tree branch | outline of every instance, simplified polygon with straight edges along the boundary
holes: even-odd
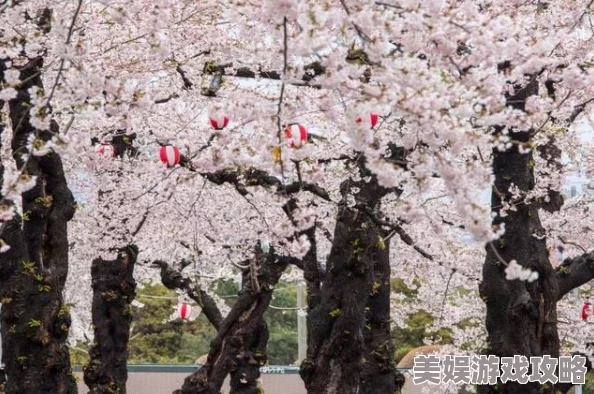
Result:
[[[244,170],[240,169],[234,170],[230,169],[226,169],[210,173],[199,173],[204,177],[216,185],[221,185],[228,183],[234,186],[240,195],[245,196],[249,194],[246,186],[277,187],[277,193],[294,194],[300,191],[306,191],[319,197],[327,201],[331,201],[329,194],[325,189],[315,184],[306,182],[295,182],[288,185],[283,185],[279,179],[270,175],[265,171],[253,168],[248,168]],[[181,155],[180,166],[184,167],[193,172],[197,172],[186,156]]]
[[[398,224],[383,220],[377,217],[366,205],[362,204],[356,204],[355,207],[365,213],[372,221],[381,226],[387,227],[395,231],[403,242],[412,247],[420,254],[425,258],[429,260],[434,260],[433,256],[415,244],[415,243],[408,233]]]
[[[207,62],[204,67],[203,73],[208,75],[212,74],[213,78],[209,87],[204,89],[203,94],[207,96],[215,96],[221,85],[223,76],[241,78],[245,78],[277,80],[281,81],[281,74],[275,70],[270,71],[260,70],[255,71],[247,67],[241,67],[232,72],[226,70],[232,67],[232,63],[217,65],[212,62]],[[308,87],[320,89],[321,85],[311,83],[316,77],[325,74],[326,68],[319,62],[314,62],[304,66],[304,73],[301,77],[302,82],[284,82],[290,85]]]
[[[577,257],[565,259],[561,265],[556,270],[557,280],[559,285],[558,300],[559,300],[572,290],[586,283],[594,278],[594,251],[585,253]]]
[[[192,88],[193,87],[193,83],[187,78],[185,71],[183,71],[180,64],[177,64],[176,67],[176,72],[181,76],[183,83],[184,84],[183,89],[188,90]]]
[[[169,289],[174,290],[178,289],[183,291],[201,307],[206,317],[217,331],[220,327],[223,320],[223,317],[214,299],[196,283],[194,283],[188,278],[183,277],[180,271],[177,271],[170,267],[166,262],[159,260],[152,263],[161,269],[161,278],[163,285]]]
[[[570,126],[585,109],[588,104],[594,101],[594,97],[580,104],[575,107],[573,112],[567,121]]]

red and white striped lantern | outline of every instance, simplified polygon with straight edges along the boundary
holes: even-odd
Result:
[[[179,148],[169,145],[167,146],[163,146],[160,150],[160,158],[163,163],[167,164],[168,167],[172,167],[178,164],[180,161],[181,156]]]
[[[285,130],[285,136],[289,143],[292,148],[299,148],[307,142],[308,136],[306,128],[300,124],[293,124],[288,126]]]
[[[189,319],[190,316],[192,311],[192,307],[189,304],[183,303],[178,306],[178,315],[180,319],[185,320]]]
[[[211,126],[216,130],[221,130],[225,128],[228,125],[229,121],[229,117],[225,115],[219,114],[211,114],[209,119],[210,121]]]
[[[594,306],[588,301],[586,301],[583,306],[582,309],[582,320],[586,321],[590,315],[594,314]]]
[[[107,157],[115,157],[116,153],[114,147],[110,144],[102,144],[97,148],[97,152],[101,155]]]
[[[371,128],[375,127],[378,123],[379,119],[379,115],[376,113],[371,112],[373,113],[365,114],[367,115],[358,116],[355,120],[357,124],[367,127]]]

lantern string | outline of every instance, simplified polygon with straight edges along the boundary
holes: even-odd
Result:
[[[306,308],[304,307],[279,307],[271,305],[269,305],[269,308],[276,310],[281,310],[285,311],[294,310],[300,311],[298,310],[303,310]]]
[[[180,297],[170,296],[157,296],[151,295],[137,294],[136,297],[140,297],[158,299],[177,299]],[[297,285],[293,286],[288,286],[274,290],[274,292],[281,292],[291,290],[297,288]],[[231,298],[238,297],[238,295],[236,294],[230,294],[226,295],[220,295],[217,297],[222,298]]]
[[[274,310],[291,311],[299,311],[304,310],[307,308],[305,307],[282,307],[271,305],[268,307]],[[137,297],[141,297],[157,299],[170,299],[175,300],[179,299],[177,297],[161,296],[139,295],[137,295]],[[222,296],[218,296],[221,298],[228,298],[237,297],[237,295],[226,295]]]

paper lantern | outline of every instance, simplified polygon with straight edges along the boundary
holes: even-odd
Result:
[[[209,120],[212,127],[216,130],[221,130],[225,128],[228,125],[229,121],[229,117],[224,115],[211,115]]]
[[[299,148],[307,142],[308,136],[306,128],[302,125],[298,124],[293,124],[288,126],[285,130],[285,136],[289,143],[292,148]]]
[[[582,309],[582,320],[584,320],[584,321],[588,319],[588,317],[594,313],[594,308],[592,304],[588,301],[586,301],[583,306]]]
[[[115,157],[116,153],[114,147],[110,144],[102,144],[97,148],[97,152],[101,155],[107,157]]]
[[[376,113],[370,113],[363,116],[358,116],[355,120],[357,124],[366,126],[367,127],[371,128],[375,127],[378,123],[379,119],[379,115]]]
[[[181,156],[178,148],[174,146],[169,145],[167,146],[163,146],[160,151],[160,158],[163,163],[167,164],[168,167],[172,167],[178,164],[180,161]]]
[[[178,306],[178,314],[179,318],[183,320],[187,320],[190,316],[192,311],[192,307],[189,304],[183,303]]]

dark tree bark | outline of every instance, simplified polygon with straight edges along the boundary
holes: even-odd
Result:
[[[371,182],[347,180],[340,185],[343,200],[340,204],[330,255],[327,264],[327,269],[318,303],[310,306],[308,323],[309,331],[307,358],[302,363],[300,373],[309,394],[395,393],[403,381],[398,375],[391,359],[393,354],[389,328],[389,279],[389,257],[387,245],[383,243],[384,233],[377,221],[369,214],[378,211],[381,198],[394,190],[385,189],[378,184],[377,178],[366,169],[364,160],[360,159],[357,163],[362,178],[371,177]],[[364,210],[346,205],[348,194],[354,195],[357,206],[363,206]],[[311,263],[308,270],[310,276],[314,274],[314,267]]]
[[[269,331],[266,321],[262,318],[258,326],[251,332],[244,336],[244,350],[237,355],[237,365],[230,373],[230,394],[262,394],[259,385],[260,371],[260,367],[266,364],[267,360],[267,356],[266,349],[269,338]],[[242,289],[239,294],[240,295],[249,290],[252,285],[250,269],[245,269],[242,274]]]
[[[556,270],[558,285],[558,299],[560,299],[572,290],[594,279],[594,252],[589,252],[574,258],[567,258]]]
[[[264,253],[257,245],[255,252],[255,256],[246,269],[245,273],[248,283],[243,289],[236,303],[222,322],[218,330],[216,338],[212,341],[206,364],[193,374],[186,378],[181,390],[177,390],[175,394],[219,394],[222,385],[227,375],[231,373],[234,393],[257,393],[257,380],[259,376],[259,369],[266,361],[266,354],[262,351],[266,345],[268,332],[264,329],[265,325],[263,315],[269,305],[274,288],[288,264],[288,259],[279,258],[271,247],[270,253]]]
[[[388,393],[393,394],[401,389],[404,384],[404,376],[397,370],[394,360],[395,347],[391,338],[390,297],[391,293],[390,280],[391,272],[389,256],[390,244],[388,240],[385,244],[385,249],[378,253],[378,258],[373,266],[372,283],[372,288],[368,301],[365,319],[366,323],[364,333],[364,360],[360,377],[361,393],[378,394]]]
[[[390,279],[391,275],[390,258],[390,242],[388,238],[378,244],[380,250],[377,254],[373,267],[372,280],[372,289],[368,299],[365,318],[364,345],[364,361],[359,384],[363,388],[361,392],[367,394],[399,393],[405,382],[405,376],[397,370],[394,360],[395,347],[391,335],[391,307],[390,300],[391,292]],[[407,169],[406,162],[407,152],[401,147],[390,145],[391,154],[389,159],[399,163],[402,168]],[[397,231],[401,238],[409,244],[414,245],[413,241],[399,226]],[[363,211],[369,214],[376,225],[382,225],[369,210],[369,206],[365,206]],[[388,232],[382,230],[380,234],[383,239],[389,237]],[[397,188],[390,191],[399,195],[401,191]]]
[[[491,202],[492,210],[496,215],[492,223],[496,226],[505,225],[505,234],[497,240],[487,245],[486,250],[487,254],[483,269],[483,280],[480,285],[480,293],[487,306],[486,326],[488,333],[488,353],[501,357],[511,357],[522,354],[528,358],[546,355],[558,358],[560,345],[558,336],[556,304],[561,295],[557,275],[549,261],[544,230],[539,219],[539,207],[555,212],[563,202],[557,194],[551,194],[551,203],[545,206],[541,201],[529,200],[525,195],[535,188],[533,152],[521,152],[519,146],[530,146],[533,130],[517,132],[508,130],[513,146],[505,151],[493,150],[493,169],[495,177]],[[520,384],[516,382],[509,382],[504,385],[500,383],[495,387],[484,386],[479,388],[480,393],[502,392],[511,394],[554,393],[555,387],[551,385],[541,385],[537,383]],[[524,86],[515,86],[515,92],[507,98],[508,105],[516,109],[523,110],[528,96],[538,94],[537,76],[531,76],[531,81]],[[505,267],[512,260],[516,260],[519,265],[539,273],[539,279],[533,282],[506,279]],[[553,156],[558,155],[553,144],[540,150],[542,155]],[[504,202],[513,204],[515,209],[502,216],[499,212]],[[518,186],[522,196],[514,199],[509,190],[512,185]],[[500,127],[495,130],[496,134],[502,133],[504,129]]]
[[[322,283],[324,278],[324,274],[321,270],[317,255],[316,228],[315,226],[305,231],[305,234],[310,243],[310,248],[302,260],[298,264],[303,271],[304,278],[306,283],[308,311],[309,312],[318,306],[321,300],[322,288]],[[309,330],[312,327],[309,324],[307,328],[308,332],[308,344],[311,337]]]
[[[252,332],[247,335],[246,348],[251,350],[246,353],[240,353],[240,357],[236,369],[231,371],[230,376],[230,394],[262,394],[262,390],[259,384],[259,380],[261,375],[260,371],[260,367],[266,364],[267,360],[266,348],[269,338],[269,330],[266,322],[262,320],[259,326]]]
[[[51,121],[49,130],[38,130],[30,122],[31,99],[28,90],[33,87],[43,88],[40,74],[43,66],[43,57],[36,57],[20,68],[20,83],[17,97],[9,102],[9,112],[13,128],[12,151],[18,168],[27,177],[37,176],[35,187],[22,194],[23,218],[17,215],[3,225],[1,237],[11,248],[7,253],[0,255],[1,295],[3,306],[0,314],[2,322],[3,361],[6,365],[7,380],[6,392],[10,394],[51,393],[75,393],[77,389],[71,370],[69,353],[66,343],[70,322],[69,312],[63,301],[63,291],[68,270],[68,253],[67,224],[74,214],[75,201],[67,185],[60,156],[54,152],[41,156],[28,155],[27,140],[32,134],[41,144],[59,133],[57,122]],[[12,202],[3,197],[2,203],[10,206]],[[44,111],[51,113],[50,105],[46,105]],[[43,20],[47,19],[49,11],[42,15]]]
[[[120,249],[116,260],[105,260],[98,258],[93,261],[91,270],[92,274],[93,299],[92,312],[94,331],[94,345],[89,349],[90,360],[84,368],[84,380],[89,389],[89,394],[126,394],[128,344],[132,317],[130,308],[135,296],[136,283],[133,277],[133,272],[139,250],[134,244]]]

